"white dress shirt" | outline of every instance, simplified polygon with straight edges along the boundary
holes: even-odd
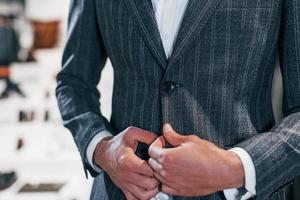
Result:
[[[155,14],[157,25],[159,30],[163,45],[166,56],[170,58],[173,50],[173,46],[180,28],[181,23],[183,19],[189,0],[152,0],[152,3]],[[245,175],[245,186],[246,192],[243,193],[236,189],[230,189],[224,190],[224,194],[227,200],[246,200],[252,197],[256,194],[256,177],[255,168],[252,160],[250,156],[244,149],[240,148],[234,148],[230,150],[239,156],[243,164]],[[113,135],[107,131],[103,131],[96,135],[91,141],[88,146],[87,151],[87,158],[90,165],[97,171],[101,170],[94,165],[93,160],[93,154],[97,144],[104,138]],[[161,192],[151,200],[170,200],[173,198]]]

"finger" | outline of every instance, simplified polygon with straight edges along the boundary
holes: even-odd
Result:
[[[154,159],[152,158],[151,157],[148,161],[149,166],[156,172],[159,173],[163,170],[163,166]]]
[[[163,184],[161,187],[161,191],[167,194],[174,196],[179,196],[180,195],[178,191],[178,190],[175,189],[167,185]]]
[[[126,190],[123,191],[127,200],[139,200],[131,194],[131,193]]]
[[[160,173],[154,172],[154,176],[159,182],[163,184],[170,185],[170,182],[168,181],[159,174]]]
[[[149,166],[147,161],[141,159],[133,153],[129,156],[128,160],[129,158],[131,162],[130,170],[133,172],[150,177],[153,177],[153,171],[150,166]]]
[[[168,143],[175,147],[179,146],[186,141],[186,136],[183,136],[175,132],[170,124],[166,123],[165,125],[164,123],[163,130],[163,135]]]
[[[130,173],[124,180],[124,181],[129,183],[134,184],[143,188],[147,190],[152,190],[156,188],[158,188],[159,183],[155,178],[151,178],[134,173]]]
[[[154,133],[150,131],[145,130],[135,127],[130,127],[126,130],[128,131],[128,136],[131,142],[136,143],[136,141],[142,142],[142,143],[150,145],[151,144],[155,141],[158,136]]]
[[[160,138],[157,138],[155,142],[149,146],[148,152],[149,156],[159,162],[160,162],[162,158],[163,160],[163,154],[164,156],[165,149],[163,149],[163,147],[165,144],[165,139],[162,137],[158,137]]]
[[[155,196],[159,192],[158,188],[157,188],[153,190],[144,190],[144,189],[133,184],[127,184],[123,187],[126,187],[129,192],[139,199],[150,199]]]

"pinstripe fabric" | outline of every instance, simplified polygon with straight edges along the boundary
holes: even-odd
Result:
[[[223,148],[230,148],[236,146],[246,149],[253,159],[257,175],[257,199],[271,199],[280,200],[284,199],[284,189],[300,172],[300,15],[300,1],[296,0],[190,0],[174,48],[171,58],[167,60],[156,24],[150,0],[73,0],[70,14],[68,39],[63,58],[63,67],[58,76],[57,97],[64,124],[72,133],[81,155],[85,167],[95,178],[91,199],[111,200],[124,199],[124,195],[111,181],[106,173],[98,174],[88,165],[85,156],[85,150],[91,138],[100,131],[106,129],[116,134],[130,126],[136,126],[160,134],[163,122],[170,122],[180,134],[195,134],[216,144]],[[99,94],[96,88],[103,67],[108,56],[114,68],[114,87],[112,107],[112,115],[109,121],[102,116],[99,107]],[[284,97],[283,108],[285,118],[275,126],[271,101],[272,80],[276,59],[279,54],[283,76]],[[165,81],[177,81],[183,86],[176,89],[169,95],[161,88]],[[204,197],[183,198],[174,196],[175,200],[203,200],[222,199],[217,193]],[[146,152],[146,148],[138,147],[139,153]]]

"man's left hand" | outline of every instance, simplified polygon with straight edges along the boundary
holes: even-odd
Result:
[[[163,136],[160,137],[150,146],[149,151],[150,158],[148,162],[154,171],[155,178],[162,183],[161,191],[170,195],[179,196],[204,196],[219,191],[230,188],[241,188],[244,184],[244,171],[242,163],[238,156],[235,153],[221,149],[215,145],[194,135],[184,136],[177,133],[173,130],[170,124],[165,124],[163,128]],[[171,148],[165,148],[166,142],[173,146]]]

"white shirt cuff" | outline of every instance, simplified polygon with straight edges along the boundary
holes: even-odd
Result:
[[[92,138],[92,139],[88,145],[86,152],[86,156],[89,163],[92,168],[99,173],[101,173],[102,170],[96,165],[94,164],[93,159],[94,152],[98,143],[102,140],[107,137],[109,137],[114,136],[111,133],[105,130],[103,130]]]
[[[247,200],[256,195],[256,173],[254,164],[252,159],[248,153],[247,151],[242,148],[237,147],[235,148],[228,150],[237,154],[241,160],[243,165],[245,176],[245,185],[244,187],[246,191],[246,193],[241,191],[237,189],[227,189],[223,191],[225,196],[227,200]]]

